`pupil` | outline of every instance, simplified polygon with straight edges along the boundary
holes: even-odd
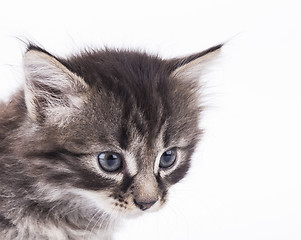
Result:
[[[171,150],[167,151],[163,154],[166,156],[171,156],[172,154]]]
[[[109,155],[107,159],[107,162],[108,166],[112,167],[113,166],[116,164],[117,160],[117,156],[115,155]]]
[[[163,159],[165,163],[169,163],[172,159],[172,157],[168,155],[165,155]]]

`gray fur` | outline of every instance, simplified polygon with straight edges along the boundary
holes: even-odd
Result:
[[[166,60],[140,52],[113,50],[97,50],[85,51],[68,59],[55,57],[40,47],[29,45],[24,57],[25,87],[11,97],[7,104],[0,102],[0,238],[5,240],[28,239],[111,239],[121,217],[137,216],[146,211],[156,210],[166,203],[169,188],[184,177],[190,165],[190,159],[201,134],[198,124],[201,109],[199,101],[199,69],[203,69],[208,58],[222,46],[220,45],[185,58]],[[117,172],[109,173],[100,168],[97,161],[98,154],[105,151],[118,152],[123,158],[123,167]],[[177,149],[177,160],[169,169],[159,169],[160,156],[172,147]],[[140,209],[136,202],[151,203],[147,208]]]

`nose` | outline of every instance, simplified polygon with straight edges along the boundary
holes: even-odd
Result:
[[[137,201],[135,198],[134,201],[135,205],[139,207],[140,209],[144,211],[148,209],[154,205],[157,201],[158,200],[152,201]]]

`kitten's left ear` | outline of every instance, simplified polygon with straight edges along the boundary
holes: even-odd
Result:
[[[182,58],[174,59],[170,60],[171,72],[171,76],[173,77],[185,79],[190,80],[197,80],[206,68],[217,56],[220,52],[223,45],[224,44],[220,44],[215,46],[201,52]]]
[[[80,108],[83,102],[83,98],[84,94],[88,88],[88,86],[84,80],[72,72],[56,58],[41,48],[31,46],[25,54],[23,60],[24,64],[25,82],[25,101],[29,116],[34,122],[42,123],[46,121],[57,124],[57,123],[61,123],[76,110]]]

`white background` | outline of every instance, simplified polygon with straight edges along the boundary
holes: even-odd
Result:
[[[301,240],[301,234],[301,49],[301,8],[298,1],[273,1],[255,0],[251,1],[231,0],[220,1],[216,0],[197,1],[155,0],[146,2],[140,1],[53,1],[47,3],[43,1],[1,1],[0,9],[0,97],[5,100],[14,88],[22,83],[21,57],[25,47],[18,38],[31,40],[39,43],[51,52],[62,56],[85,46],[110,46],[146,49],[151,52],[157,52],[164,57],[172,57],[193,53],[220,42],[228,41],[219,60],[203,79],[206,84],[204,95],[207,109],[203,117],[202,125],[206,132],[194,159],[193,167],[189,176],[182,182],[174,187],[168,205],[159,212],[145,215],[137,219],[127,221],[116,236],[117,240],[137,239],[214,240],[277,239]]]

